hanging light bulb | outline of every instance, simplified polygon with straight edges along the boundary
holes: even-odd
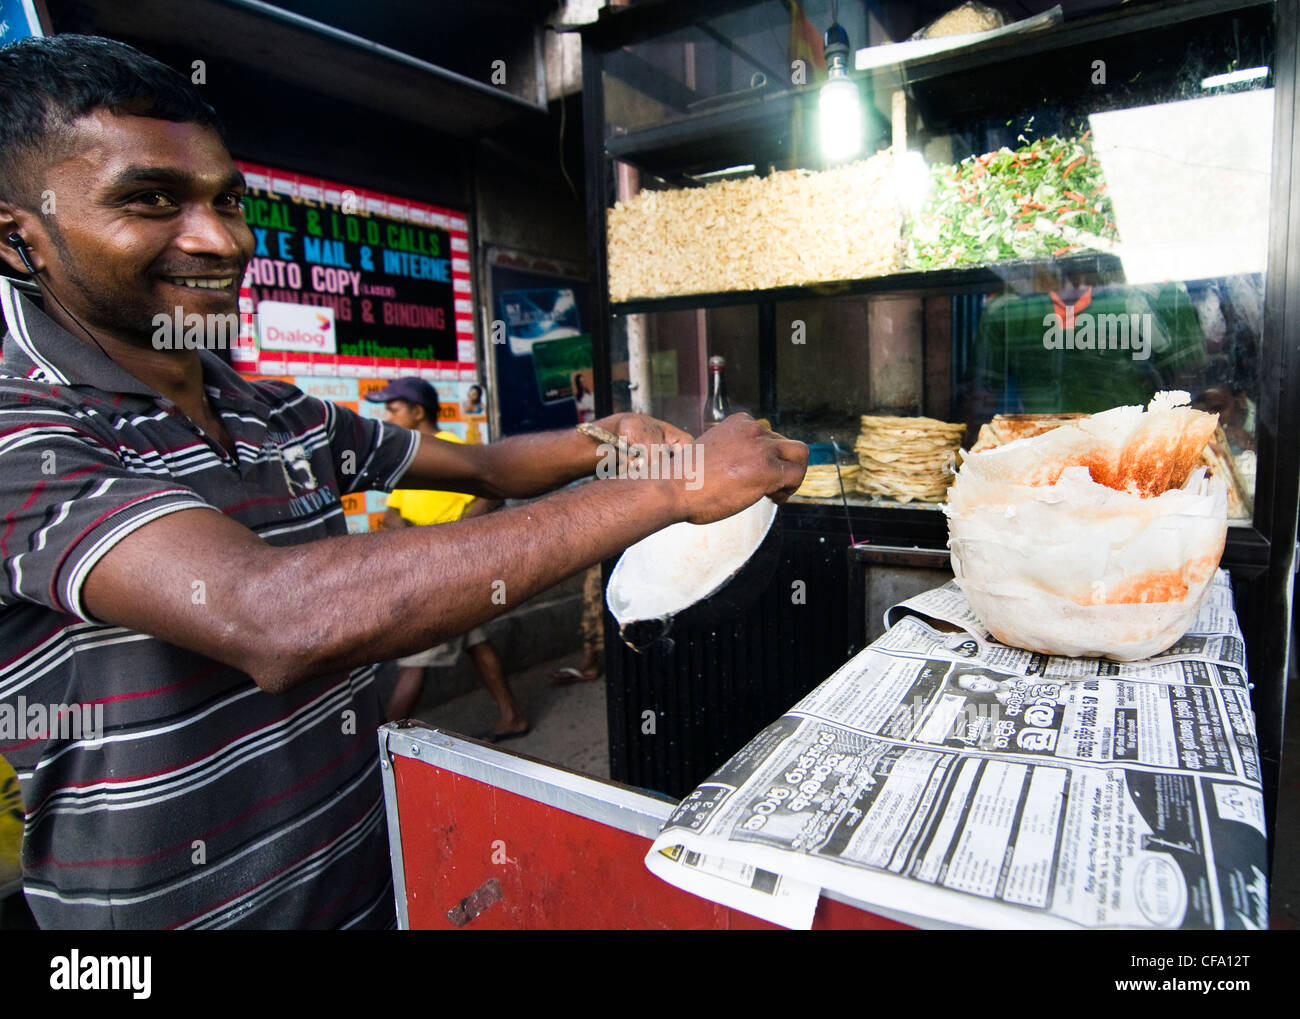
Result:
[[[819,118],[820,140],[823,155],[828,162],[842,162],[859,154],[863,144],[862,104],[857,86],[848,76],[849,39],[846,32],[837,22],[833,22],[825,34],[825,54],[828,78],[821,90],[819,98]]]

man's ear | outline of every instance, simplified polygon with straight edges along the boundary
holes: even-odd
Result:
[[[18,275],[28,276],[28,271],[16,249],[6,242],[6,238],[12,233],[19,233],[30,245],[32,241],[32,222],[34,218],[30,214],[9,202],[0,201],[0,257],[6,268]],[[38,270],[43,269],[43,262],[31,247],[27,249],[29,258]]]
[[[15,214],[13,206],[6,202],[0,201],[0,259],[4,264],[5,268],[17,274],[27,275],[27,271],[18,255],[17,251],[4,241],[12,232],[21,233]]]

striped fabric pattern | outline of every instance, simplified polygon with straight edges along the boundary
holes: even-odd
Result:
[[[223,512],[274,545],[293,545],[347,533],[340,496],[369,489],[391,490],[413,459],[419,436],[307,396],[287,383],[245,381],[209,352],[201,353],[206,391],[237,447],[235,459],[172,405],[0,281],[6,327],[0,376],[0,706],[81,704],[84,718],[102,709],[103,729],[95,737],[0,738],[0,751],[19,775],[26,816],[23,852],[24,889],[40,926],[57,928],[383,928],[395,921],[375,732],[383,717],[372,666],[313,680],[279,696],[261,692],[247,675],[190,651],[90,618],[80,596],[86,576],[119,540],[167,514],[192,508]]]

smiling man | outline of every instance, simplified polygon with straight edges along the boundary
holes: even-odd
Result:
[[[593,473],[602,451],[576,431],[534,436],[483,446],[458,445],[365,419],[277,382],[247,382],[208,351],[160,348],[153,341],[156,315],[231,315],[253,242],[239,205],[243,187],[212,113],[184,78],[123,44],[64,35],[0,49],[0,254],[9,272],[38,282],[40,302],[0,280],[5,329],[0,375],[0,703],[103,706],[103,734],[94,740],[33,731],[0,747],[19,775],[25,812],[24,890],[40,925],[62,927],[381,927],[393,924],[393,905],[374,730],[383,718],[371,663],[414,653],[471,628],[667,524],[721,520],[767,494],[783,499],[802,480],[807,451],[739,414],[713,430],[692,450],[704,481],[610,479],[472,520],[365,535],[347,536],[339,496],[372,488],[435,488],[500,499],[536,496]],[[681,445],[694,439],[651,418],[618,414],[600,423],[632,442]],[[446,589],[465,593],[457,602],[431,595]]]

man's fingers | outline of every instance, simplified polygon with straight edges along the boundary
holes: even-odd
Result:
[[[806,467],[808,456],[808,448],[805,443],[779,437],[776,446],[780,458]]]
[[[801,473],[806,469],[809,452],[807,445],[801,441],[789,439],[775,432],[771,432],[765,437],[769,447],[778,459],[786,463],[797,466]]]
[[[670,424],[648,416],[628,414],[620,417],[618,430],[628,442],[641,445],[660,444],[671,446],[679,446],[693,443],[695,438],[687,432]]]
[[[689,445],[695,441],[694,437],[687,432],[670,424],[665,424],[663,429],[664,441],[670,445],[675,446]]]
[[[783,477],[783,484],[778,490],[769,494],[769,498],[778,503],[784,503],[793,495],[802,482],[802,473],[796,470],[792,465],[786,464],[785,474],[789,475],[793,473],[793,477],[789,476]]]
[[[805,459],[799,460],[783,457],[781,461],[782,469],[783,490],[790,495],[802,483],[806,473],[806,453]]]
[[[769,442],[770,455],[775,462],[771,465],[779,472],[780,486],[776,492],[770,495],[775,502],[785,502],[803,481],[807,469],[808,447],[802,442],[785,438],[776,433],[770,433]]]
[[[806,474],[806,460],[807,454],[805,445],[802,452],[793,457],[781,456],[780,463],[782,475],[782,486],[778,495],[771,496],[776,502],[783,502],[793,495],[803,482]]]
[[[629,442],[640,444],[656,442],[662,437],[662,430],[657,427],[654,422],[635,418],[622,420],[619,434]]]

